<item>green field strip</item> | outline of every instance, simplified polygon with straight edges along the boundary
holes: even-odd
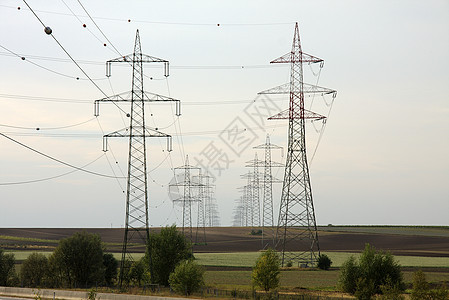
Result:
[[[56,244],[60,241],[59,240],[45,239],[34,238],[22,237],[12,236],[4,235],[0,235],[0,240],[10,240],[14,241],[31,242],[47,243]]]
[[[58,244],[60,240],[46,239],[34,238],[24,237],[12,236],[4,235],[0,235],[0,240],[18,241],[23,242],[45,243],[54,244]],[[106,246],[118,246],[122,247],[123,243],[121,242],[114,242],[116,243],[110,242],[104,242],[102,243]],[[133,243],[128,245],[130,248],[137,247],[141,246],[141,245]],[[26,246],[33,246],[28,244],[27,244]]]
[[[253,267],[261,252],[235,252],[233,253],[195,253],[194,255],[198,264],[206,266],[229,267]],[[394,256],[402,267],[449,267],[449,257],[434,257],[412,256]],[[327,254],[332,261],[332,267],[341,267],[344,262],[351,256],[358,258],[360,254],[344,252],[322,252],[322,254]],[[15,255],[16,261],[24,261],[31,253],[40,253],[46,255],[47,257],[51,255],[52,251],[23,251],[19,250],[15,251],[6,250],[5,253],[11,253]],[[132,253],[133,260],[140,260],[145,254],[143,253]],[[117,260],[121,260],[122,253],[112,253]]]
[[[199,264],[207,266],[230,267],[250,267],[254,266],[257,259],[261,252],[244,252],[242,253],[198,253],[194,254]],[[394,256],[401,266],[406,267],[449,267],[449,257],[432,257],[410,256]],[[351,256],[358,258],[359,254],[344,252],[321,252],[324,254],[328,255],[332,262],[332,267],[341,267],[345,260],[346,260]]]

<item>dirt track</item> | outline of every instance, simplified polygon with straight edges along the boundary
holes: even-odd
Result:
[[[378,249],[388,250],[397,255],[434,256],[449,257],[449,236],[434,236],[390,234],[384,233],[379,234],[371,233],[328,231],[324,226],[319,233],[320,250],[328,251],[360,252],[364,247],[365,243],[369,243]],[[77,228],[0,228],[0,235],[27,238],[49,240],[55,241],[35,241],[4,239],[0,238],[0,247],[8,249],[21,248],[25,247],[29,250],[53,248],[57,245],[57,240],[67,237],[78,231],[84,230],[94,233],[99,234],[104,242],[118,244],[116,245],[108,245],[108,251],[121,252],[120,244],[123,239],[123,229],[88,228],[83,229]],[[195,245],[194,252],[244,252],[257,251],[261,249],[261,236],[251,235],[251,229],[238,227],[218,227],[206,229],[207,245]],[[158,228],[152,230],[158,232]]]

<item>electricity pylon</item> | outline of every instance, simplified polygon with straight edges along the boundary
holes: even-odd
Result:
[[[246,162],[247,163],[246,167],[253,167],[253,173],[249,172],[248,175],[242,175],[249,178],[250,178],[249,187],[247,188],[251,189],[251,197],[250,202],[251,212],[251,225],[254,227],[259,227],[261,223],[260,212],[260,179],[259,166],[262,165],[263,161],[259,160],[256,152],[253,160]]]
[[[210,209],[211,191],[212,187],[210,184],[210,180],[212,177],[208,175],[203,175],[200,170],[199,176],[194,176],[194,179],[197,179],[198,185],[198,207],[197,228],[195,236],[195,244],[207,244],[205,226],[206,228],[206,221],[211,216]]]
[[[190,172],[193,170],[200,172],[200,168],[189,165],[188,155],[187,154],[184,166],[176,167],[175,170],[184,170],[184,180],[170,185],[171,186],[179,187],[182,186],[183,190],[182,196],[178,198],[173,200],[173,202],[181,202],[182,204],[183,217],[182,218],[182,231],[185,236],[193,243],[192,214],[192,203],[200,200],[192,194],[192,187],[198,188],[201,185],[192,181],[193,174]]]
[[[254,225],[254,208],[252,204],[253,198],[253,183],[252,185],[253,179],[253,175],[251,171],[248,171],[247,173],[240,176],[242,178],[247,180],[247,184],[237,189],[241,189],[243,193],[243,199],[245,207],[245,221],[244,226],[247,227],[253,227]]]
[[[272,187],[273,183],[280,183],[281,181],[277,179],[272,176],[272,167],[282,167],[283,165],[279,163],[271,161],[271,149],[282,149],[282,147],[275,145],[270,143],[270,139],[267,133],[265,144],[253,147],[255,149],[264,149],[264,160],[261,165],[264,169],[262,181],[263,187],[262,219],[262,248],[273,247],[274,249],[275,243],[275,234],[273,206],[273,196]],[[269,238],[265,238],[266,235]]]
[[[214,186],[215,185],[211,184],[211,179],[213,179],[213,177],[209,175],[202,175],[203,182],[204,186],[203,193],[204,191],[204,208],[205,218],[204,222],[206,227],[212,227],[214,223],[214,215],[215,211],[213,209],[213,197],[212,197],[214,190]]]
[[[302,52],[299,35],[298,25],[296,22],[292,51],[270,62],[273,63],[290,63],[290,82],[282,85],[259,93],[260,94],[289,94],[289,109],[268,119],[287,119],[289,123],[288,136],[288,146],[280,208],[276,237],[278,246],[282,252],[282,265],[289,262],[313,267],[317,261],[320,251],[312,195],[306,151],[305,130],[305,119],[318,120],[326,118],[321,115],[304,109],[304,93],[336,94],[336,91],[312,85],[305,84],[303,80],[303,64],[321,63],[321,68],[324,60]]]
[[[143,63],[164,63],[164,76],[168,77],[168,61],[158,58],[142,54],[139,32],[137,29],[134,47],[134,53],[107,61],[106,66],[106,76],[111,76],[111,64],[117,62],[126,63],[132,65],[133,69],[132,86],[132,90],[129,92],[112,96],[95,101],[94,112],[95,116],[99,116],[99,106],[100,102],[131,102],[131,112],[126,115],[131,118],[129,127],[103,136],[103,151],[107,151],[107,139],[113,137],[129,137],[128,173],[127,180],[126,203],[125,230],[122,251],[122,257],[120,270],[119,284],[121,288],[125,280],[124,275],[128,273],[132,262],[134,261],[129,250],[129,244],[136,243],[146,245],[149,237],[148,196],[147,171],[147,162],[146,137],[162,137],[167,138],[167,149],[171,152],[171,136],[145,126],[145,113],[144,102],[176,101],[176,114],[180,116],[180,101],[172,98],[159,95],[153,93],[145,92],[143,88]],[[152,263],[150,260],[150,268]]]

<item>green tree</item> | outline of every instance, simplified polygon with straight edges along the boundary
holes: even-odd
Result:
[[[341,289],[345,292],[349,293],[354,294],[357,288],[357,281],[360,276],[360,272],[359,267],[356,260],[354,256],[350,256],[343,264],[341,268],[341,272],[339,280],[339,284]]]
[[[415,272],[414,271],[413,276],[412,285],[413,287],[411,295],[411,299],[415,300],[426,299],[430,299],[428,298],[429,288],[430,290],[429,285],[427,281],[426,282],[425,274],[421,271],[423,270],[419,270]]]
[[[255,285],[260,287],[267,291],[271,289],[279,287],[280,262],[279,258],[276,252],[272,249],[268,249],[261,254],[257,260],[254,268],[253,266],[252,280]]]
[[[89,233],[85,231],[78,232],[68,238],[62,239],[59,243],[53,254],[52,263],[58,274],[62,276],[63,280],[62,284],[66,284],[70,286],[81,287],[85,287],[94,285],[98,283],[101,284],[104,280],[104,274],[105,268],[103,264],[103,246],[99,235]]]
[[[154,233],[150,234],[145,257],[145,262],[153,272],[153,278],[154,282],[165,286],[169,286],[169,276],[174,270],[178,263],[183,260],[193,258],[193,255],[191,251],[191,244],[182,233],[178,231],[175,225],[171,225],[161,229],[160,233]]]
[[[103,254],[103,264],[105,269],[104,274],[104,279],[107,286],[112,286],[114,282],[115,279],[117,279],[118,270],[118,266],[119,264],[117,259],[110,253],[107,253]]]
[[[413,273],[413,286],[411,296],[411,300],[445,300],[449,299],[449,292],[443,285],[438,289],[434,290],[430,289],[429,283],[426,281],[425,274],[421,271],[423,270],[419,270]]]
[[[3,249],[0,249],[0,286],[8,286],[13,285],[16,277],[14,264],[15,266],[15,259],[14,254],[6,254]]]
[[[331,259],[325,254],[320,254],[317,263],[317,267],[320,269],[324,270],[328,270],[330,267],[332,263]]]
[[[343,291],[353,294],[359,299],[369,299],[376,294],[382,294],[381,286],[391,285],[402,291],[404,290],[404,286],[402,274],[399,264],[395,261],[393,256],[389,253],[381,252],[376,251],[374,247],[366,244],[364,251],[362,253],[358,262],[352,257],[345,261],[341,269],[339,284]]]
[[[171,288],[177,293],[189,295],[194,292],[199,290],[204,284],[204,268],[198,265],[197,263],[190,259],[191,260],[183,260],[176,266],[174,271],[170,274],[169,279],[169,283]]]
[[[144,258],[141,259],[133,262],[129,270],[129,280],[135,285],[139,286],[139,287],[145,284],[149,284],[150,282],[150,273],[148,267],[148,266],[145,262]]]
[[[398,284],[395,285],[391,283],[391,280],[387,280],[387,283],[381,286],[382,295],[375,299],[384,300],[403,300],[406,298],[402,295],[403,291],[401,288]]]
[[[23,262],[21,268],[20,276],[23,284],[27,287],[40,287],[45,285],[45,280],[48,275],[49,271],[49,265],[47,257],[43,254],[39,253],[31,253]]]

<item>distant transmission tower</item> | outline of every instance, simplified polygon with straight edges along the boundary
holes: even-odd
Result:
[[[282,167],[283,165],[276,162],[272,162],[271,157],[271,149],[282,149],[282,147],[275,145],[270,143],[270,139],[267,133],[265,144],[253,147],[255,149],[264,149],[264,156],[265,158],[261,165],[264,169],[263,178],[262,180],[263,188],[262,222],[261,224],[262,228],[262,248],[273,247],[275,246],[275,238],[273,204],[273,196],[272,187],[273,183],[278,182],[282,182],[272,176],[272,167]]]
[[[194,176],[194,179],[197,179],[198,185],[198,207],[197,228],[195,238],[195,244],[207,244],[205,227],[207,226],[207,220],[210,216],[210,209],[211,195],[212,185],[210,184],[210,180],[212,177],[207,175],[203,175],[200,169],[200,173],[198,176]]]
[[[235,200],[236,204],[236,205],[233,211],[234,214],[233,219],[233,226],[236,227],[243,227],[245,222],[245,207],[243,199],[243,196],[239,197],[241,198]]]
[[[256,152],[253,160],[246,162],[247,163],[246,167],[252,167],[253,171],[243,176],[249,176],[250,180],[248,184],[250,190],[251,188],[251,194],[249,204],[251,208],[251,225],[258,228],[261,224],[260,211],[260,179],[259,166],[263,165],[263,161],[259,160]]]
[[[176,101],[176,114],[180,116],[180,104],[179,100],[151,93],[145,92],[143,88],[143,63],[163,63],[166,77],[168,76],[168,61],[158,58],[142,54],[139,33],[137,29],[133,54],[107,61],[106,66],[106,76],[111,76],[111,64],[117,62],[127,63],[133,66],[132,88],[131,92],[116,95],[95,101],[94,112],[95,116],[99,116],[99,102],[131,102],[131,112],[126,116],[130,117],[130,123],[129,127],[103,136],[103,150],[107,152],[107,138],[114,137],[129,137],[129,145],[128,168],[126,200],[126,205],[125,228],[119,282],[120,287],[124,282],[124,274],[128,274],[133,259],[128,248],[129,244],[136,243],[146,245],[149,235],[148,198],[147,171],[147,162],[146,137],[163,137],[167,138],[167,148],[171,152],[171,136],[145,126],[145,115],[144,102]]]
[[[187,154],[184,166],[176,167],[175,170],[183,170],[184,174],[184,178],[182,182],[178,182],[170,185],[172,187],[183,187],[183,191],[181,197],[172,201],[175,202],[180,202],[182,205],[183,216],[182,219],[182,231],[185,236],[193,243],[192,214],[192,203],[200,200],[195,196],[191,188],[197,188],[201,185],[193,181],[192,179],[194,175],[190,172],[195,169],[199,174],[200,168],[189,165],[188,155]]]
[[[278,224],[276,235],[282,255],[282,265],[289,262],[309,266],[314,266],[320,253],[314,208],[313,203],[306,152],[305,129],[305,119],[318,120],[326,118],[316,113],[304,109],[304,93],[337,94],[334,90],[308,85],[303,82],[303,64],[321,63],[322,68],[323,60],[302,52],[299,35],[298,23],[296,23],[295,30],[291,52],[270,62],[274,63],[289,63],[291,67],[290,78],[290,83],[285,84],[260,93],[258,94],[289,94],[289,109],[268,119],[288,119],[289,123],[288,138],[288,146]]]

